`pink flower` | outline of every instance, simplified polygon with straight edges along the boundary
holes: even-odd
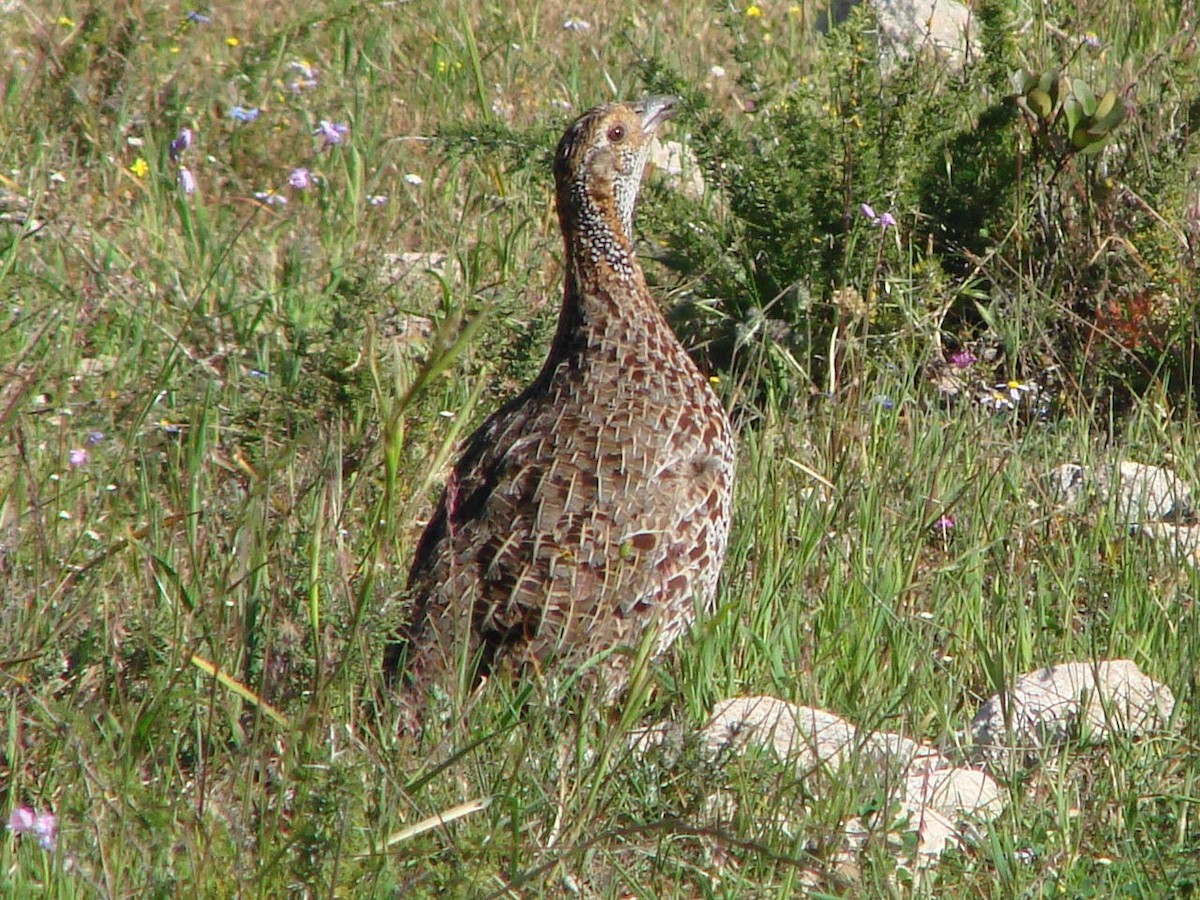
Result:
[[[35,818],[35,814],[32,808],[25,806],[20,806],[13,809],[11,813],[7,828],[15,834],[24,834],[32,831]]]
[[[52,852],[55,848],[57,824],[56,816],[48,811],[36,813],[32,829],[33,834],[39,838],[39,844],[44,851]]]
[[[301,167],[293,170],[288,177],[288,184],[293,188],[299,190],[305,190],[310,186],[311,180],[309,172],[306,168]]]
[[[321,150],[340,144],[349,132],[349,126],[341,123],[334,123],[327,120],[320,120],[319,126],[313,133],[322,140]]]
[[[964,369],[969,367],[977,361],[977,357],[967,348],[961,348],[947,355],[947,361],[953,368]]]
[[[55,849],[57,825],[57,820],[54,814],[48,811],[38,812],[27,806],[21,806],[13,809],[6,827],[16,835],[29,834],[36,836],[42,849],[50,852]]]
[[[172,162],[178,162],[183,152],[190,148],[193,142],[193,132],[187,127],[181,129],[177,136],[169,146],[169,157]]]
[[[69,451],[68,458],[69,465],[74,468],[87,464],[90,454],[86,448],[73,448]]]
[[[859,208],[860,213],[871,222],[871,224],[885,230],[890,227],[894,227],[898,224],[892,213],[886,212],[878,216],[872,206],[866,203],[862,203]]]
[[[937,533],[944,536],[954,529],[956,525],[954,517],[948,514],[944,514],[936,520],[933,526],[933,530]]]
[[[190,195],[194,193],[196,186],[194,175],[187,166],[180,166],[177,176],[177,180],[180,188],[186,195]]]

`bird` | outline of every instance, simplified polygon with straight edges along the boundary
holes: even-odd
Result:
[[[735,432],[719,396],[677,338],[650,292],[633,246],[634,209],[652,138],[679,107],[678,97],[650,96],[635,102],[611,103],[588,110],[566,129],[554,157],[556,207],[564,245],[564,287],[555,334],[540,373],[522,392],[492,412],[466,440],[414,553],[407,584],[407,618],[385,645],[383,674],[409,728],[420,729],[432,687],[459,698],[500,666],[578,674],[608,704],[628,686],[635,650],[648,640],[651,659],[660,655],[694,623],[697,607],[711,611],[729,537],[735,463]]]

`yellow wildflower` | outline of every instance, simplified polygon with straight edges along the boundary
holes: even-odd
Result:
[[[136,177],[140,179],[145,177],[149,172],[149,167],[144,158],[138,157],[129,167],[129,171]]]
[[[230,36],[225,39],[226,45],[232,48],[240,45],[240,40],[235,36]]]
[[[67,28],[74,28],[76,23],[72,19],[65,15],[64,15],[57,18],[57,23],[60,27]]]
[[[751,4],[747,7],[744,12],[745,15],[750,18],[759,18],[763,15],[762,10],[758,5]]]

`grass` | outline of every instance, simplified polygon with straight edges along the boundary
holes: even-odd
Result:
[[[641,758],[627,748],[631,726],[670,717],[694,732],[717,699],[764,692],[935,741],[962,731],[980,701],[1029,668],[1066,660],[1128,656],[1175,691],[1180,711],[1175,732],[1099,750],[1076,746],[1034,773],[1013,773],[1007,812],[941,863],[938,896],[1186,897],[1199,882],[1196,577],[1154,545],[1130,540],[1109,510],[1053,511],[1037,481],[1054,464],[1131,458],[1168,465],[1199,486],[1189,352],[1195,281],[1175,234],[1187,231],[1180,172],[1194,170],[1195,64],[1175,39],[1178,9],[1100,1],[1012,9],[1020,51],[1033,67],[1052,63],[1061,34],[1094,28],[1112,50],[1084,73],[1095,79],[1150,72],[1122,171],[1157,216],[1103,220],[1133,251],[1107,273],[1151,270],[1180,295],[1159,358],[1096,329],[1104,354],[1071,356],[1049,415],[993,415],[967,399],[946,404],[922,375],[941,339],[1002,346],[995,379],[1027,377],[1021,362],[1067,346],[1050,324],[1087,316],[1066,300],[1077,264],[1035,267],[1047,223],[1021,211],[972,270],[926,254],[915,217],[922,114],[955,105],[940,74],[889,159],[867,104],[856,108],[867,134],[847,141],[879,182],[838,181],[835,194],[883,206],[894,182],[903,242],[854,222],[817,235],[838,252],[811,252],[836,154],[764,151],[764,122],[789,141],[866,38],[845,33],[827,49],[811,30],[816,4],[761,3],[761,18],[722,3],[604,4],[581,32],[561,28],[578,11],[553,0],[526,9],[492,4],[224,4],[189,22],[186,7],[61,1],[0,11],[5,60],[0,96],[0,680],[0,812],[25,803],[60,817],[56,851],[10,836],[0,842],[0,887],[7,896],[800,896],[813,869],[828,896],[878,897],[930,890],[895,877],[895,854],[878,834],[850,871],[833,860],[842,821],[885,802],[867,777],[820,787],[762,758],[716,768],[692,746]],[[740,145],[752,181],[725,183],[735,208],[687,205],[651,184],[641,216],[648,272],[701,356],[716,366],[741,429],[736,524],[717,609],[613,711],[553,684],[490,685],[466,721],[420,743],[395,735],[372,699],[382,643],[396,621],[409,556],[457,438],[536,371],[553,325],[562,271],[548,166],[554,141],[574,112],[611,96],[634,97],[673,76],[705,100],[670,136],[694,130],[704,160]],[[738,197],[767,196],[798,231],[762,244]],[[197,138],[182,157],[199,186],[185,197],[167,147],[185,125]],[[808,208],[783,204],[784,178],[759,161],[789,159]],[[767,272],[809,272],[783,299],[764,294]],[[876,318],[838,308],[842,287],[878,303]],[[322,150],[313,132],[323,120],[350,126],[345,141]],[[797,271],[755,254],[764,246],[808,253]],[[1108,375],[1129,391],[1123,405],[1090,388]],[[1035,208],[1054,206],[1053,186],[1034,180]],[[299,165],[315,176],[307,192],[285,186]],[[773,317],[791,319],[792,342],[770,337]],[[930,72],[918,61],[898,76],[910,89]],[[316,69],[315,85],[292,88],[302,61]],[[261,110],[253,123],[229,119],[232,104]]]

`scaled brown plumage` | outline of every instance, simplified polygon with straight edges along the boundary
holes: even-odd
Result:
[[[384,652],[384,673],[390,682],[401,672],[399,699],[413,723],[419,721],[427,687],[436,682],[453,694],[508,656],[515,664],[575,668],[612,647],[636,647],[647,629],[657,629],[652,654],[659,654],[692,624],[696,603],[710,607],[727,544],[734,466],[732,427],[718,397],[675,337],[649,293],[631,244],[633,211],[650,139],[675,108],[676,98],[652,97],[639,102],[601,106],[582,115],[564,134],[555,157],[557,208],[565,244],[566,274],[562,306],[553,345],[538,377],[524,392],[496,411],[469,437],[416,551],[408,582],[412,614]],[[606,699],[620,693],[629,678],[630,654],[616,651],[595,664],[589,676]]]

